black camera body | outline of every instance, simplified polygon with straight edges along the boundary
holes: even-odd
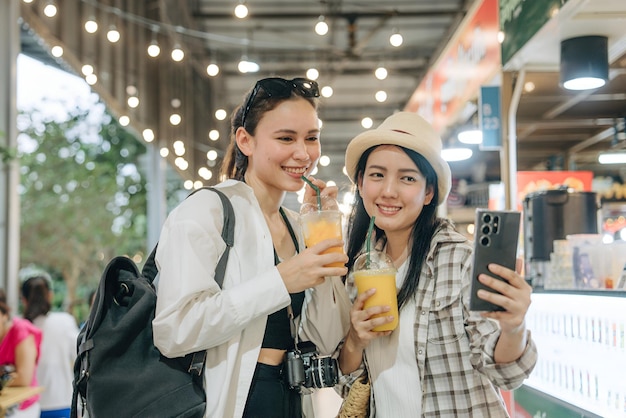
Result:
[[[301,347],[287,352],[285,362],[285,366],[287,381],[291,388],[315,388],[332,387],[338,383],[338,367],[336,359],[329,356],[319,356],[314,345],[310,344],[305,347]]]

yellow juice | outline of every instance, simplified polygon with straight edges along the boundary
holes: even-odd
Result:
[[[387,269],[375,270],[362,270],[354,272],[354,280],[359,294],[363,293],[372,288],[376,288],[376,292],[365,301],[364,309],[375,306],[389,306],[391,311],[381,314],[375,315],[372,317],[381,317],[393,315],[395,319],[393,322],[374,327],[372,331],[384,331],[393,330],[397,327],[399,319],[397,303],[396,278],[396,270],[392,268]]]
[[[312,212],[301,216],[304,239],[306,247],[311,247],[326,239],[335,238],[342,239],[342,234],[341,213],[338,211],[323,211],[319,212]],[[332,247],[322,253],[324,254],[331,253],[344,253],[343,248],[339,246],[337,247]],[[338,262],[326,265],[326,267],[343,267],[344,264]]]

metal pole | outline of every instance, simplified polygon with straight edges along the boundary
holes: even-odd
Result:
[[[16,0],[0,2],[0,148],[0,222],[0,286],[7,292],[7,303],[16,311],[18,304],[18,290],[20,211],[19,197],[17,193],[17,189],[19,182],[19,165],[17,160],[11,157],[15,155],[17,143],[17,133],[16,76],[17,59],[20,49],[20,35],[18,23],[20,2]]]

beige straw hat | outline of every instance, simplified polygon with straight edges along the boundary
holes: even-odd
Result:
[[[422,155],[432,166],[437,176],[438,182],[438,204],[445,202],[451,187],[451,172],[448,163],[441,157],[442,143],[441,139],[429,123],[416,113],[410,112],[398,112],[385,119],[378,128],[361,133],[351,140],[346,149],[345,164],[348,176],[353,180],[356,172],[357,164],[362,154],[371,147],[381,145],[397,145],[414,151]]]

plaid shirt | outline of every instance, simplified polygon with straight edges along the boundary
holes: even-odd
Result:
[[[422,386],[422,417],[453,418],[462,416],[471,417],[508,417],[499,389],[510,390],[520,386],[534,368],[537,358],[537,349],[529,334],[527,347],[519,359],[511,363],[497,365],[494,361],[494,351],[500,332],[497,322],[481,317],[479,313],[469,311],[469,299],[472,257],[472,246],[465,237],[455,231],[450,222],[444,221],[433,237],[430,250],[423,266],[415,299],[410,299],[416,303],[416,316],[414,326],[414,339],[416,358]],[[353,381],[363,372],[363,366],[349,375],[341,375],[337,391],[345,398]],[[354,295],[354,283],[347,281],[348,293]],[[375,416],[373,393],[371,403],[371,417]],[[366,362],[368,347],[364,356]]]

